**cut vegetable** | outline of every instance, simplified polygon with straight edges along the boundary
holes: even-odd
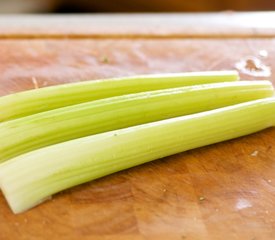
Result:
[[[53,194],[76,185],[134,166],[150,161],[187,150],[250,134],[275,125],[275,98],[273,97],[239,104],[196,114],[160,121],[86,137],[40,149],[20,156],[0,165],[0,183],[3,193],[14,213],[20,213],[38,204],[46,198]]]
[[[129,77],[92,81],[88,81],[61,85],[26,91],[5,96],[0,98],[0,122],[26,116],[40,112],[71,105],[99,99],[126,94],[161,89],[200,84],[231,81],[236,81],[239,77],[236,71],[216,71],[211,72],[197,72],[173,74],[168,74],[148,75]]]
[[[273,88],[271,83],[267,81],[241,81],[239,82],[217,83],[162,90],[126,95],[105,99],[89,102],[53,110],[5,122],[0,125],[0,162],[30,151],[43,147],[81,137],[136,125],[179,116],[217,108],[251,100],[273,96]]]

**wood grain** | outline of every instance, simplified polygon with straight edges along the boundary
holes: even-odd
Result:
[[[169,239],[237,239],[260,240],[273,239],[275,235],[275,129],[273,128],[252,135],[226,142],[193,150],[136,167],[68,190],[56,195],[49,201],[23,214],[13,216],[3,197],[0,193],[0,239],[9,240],[20,239],[84,239],[107,240],[116,239],[120,240]],[[0,39],[0,96],[27,89],[83,80],[147,73],[232,69],[237,61],[247,56],[257,56],[275,72],[275,39],[256,38],[190,39],[122,38],[106,38],[99,39],[86,38],[80,39],[69,38],[53,39]],[[262,59],[258,52],[263,49],[268,52],[268,56]],[[251,79],[254,77],[242,75],[242,79]],[[108,64],[101,60],[108,57]],[[275,86],[274,74],[271,78]]]

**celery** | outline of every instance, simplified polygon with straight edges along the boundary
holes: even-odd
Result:
[[[70,106],[36,114],[29,116],[5,122],[0,125],[0,162],[30,151],[43,147],[81,137],[136,125],[179,116],[203,111],[256,99],[273,96],[273,88],[270,82],[266,81],[241,81],[239,82],[217,83],[146,92],[120,96]]]
[[[0,183],[3,193],[14,213],[20,213],[38,204],[51,195],[63,190],[104,176],[109,174],[157,159],[191,149],[250,134],[275,125],[275,97],[273,97],[239,104],[186,116],[179,117],[113,131],[86,137],[58,144],[37,150],[20,156],[0,165]]]
[[[6,96],[0,98],[0,122],[30,115],[36,113],[71,105],[104,98],[126,94],[154,90],[199,84],[232,81],[238,80],[238,73],[235,71],[214,71],[212,72],[194,72],[190,73],[168,74],[145,75],[130,77],[118,78],[102,80],[98,80],[67,84],[37,89],[27,91],[13,94]]]

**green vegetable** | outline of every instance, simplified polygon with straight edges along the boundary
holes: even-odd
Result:
[[[0,183],[3,193],[14,213],[20,213],[40,203],[51,195],[68,188],[128,168],[150,161],[184,151],[253,133],[275,125],[275,97],[273,97],[239,104],[196,114],[174,118],[90,136],[58,144],[31,152],[20,156],[0,165]]]
[[[241,81],[237,82],[217,83],[162,90],[126,95],[89,102],[53,110],[5,122],[0,125],[0,162],[30,151],[43,147],[81,137],[136,125],[155,121],[208,110],[251,100],[273,96],[273,88],[271,83],[267,81]]]
[[[234,81],[238,80],[238,73],[235,71],[220,71],[216,72],[196,72],[190,73],[170,74],[148,75],[129,77],[92,81],[88,81],[61,85],[26,91],[5,96],[0,98],[0,122],[26,116],[40,112],[71,105],[104,98],[126,94],[154,90],[208,83]]]

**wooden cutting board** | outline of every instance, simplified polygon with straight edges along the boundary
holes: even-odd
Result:
[[[25,213],[17,215],[12,214],[3,196],[0,194],[0,240],[65,239],[127,240],[159,239],[236,239],[259,240],[275,239],[275,128],[252,135],[190,151],[142,165],[71,189],[56,195],[52,199]],[[149,73],[234,69],[236,63],[248,56],[255,56],[275,72],[275,31],[270,25],[270,19],[275,19],[274,15],[224,13],[207,15],[166,15],[148,16],[134,15],[66,17],[17,16],[0,18],[0,95],[69,82],[110,77]],[[266,77],[257,78],[241,73],[243,79],[266,79]],[[274,74],[270,78],[275,86]],[[258,19],[264,20],[259,25]]]

